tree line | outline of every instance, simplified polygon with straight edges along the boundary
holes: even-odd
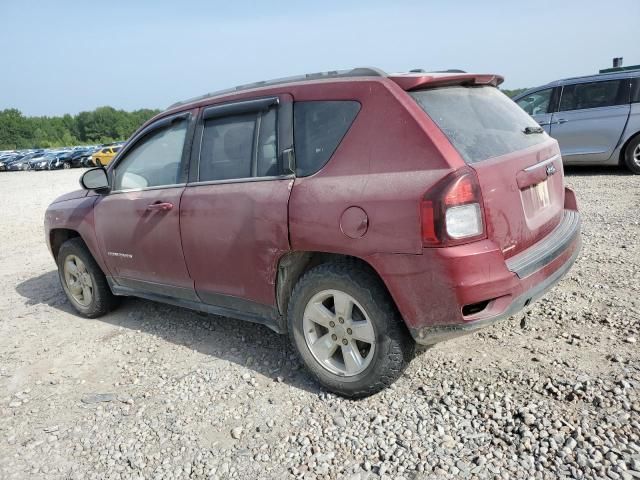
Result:
[[[518,89],[510,89],[512,90],[507,89],[503,89],[501,90],[503,93],[511,98],[529,89],[527,88],[520,88]]]
[[[66,114],[62,116],[54,117],[43,116],[39,117],[26,117],[18,109],[7,109],[0,111],[0,150],[35,148],[42,148],[109,143],[114,141],[125,140],[140,126],[148,119],[160,112],[160,110],[142,109],[130,112],[122,110],[117,110],[112,107],[104,106],[91,111],[85,111],[74,115]]]

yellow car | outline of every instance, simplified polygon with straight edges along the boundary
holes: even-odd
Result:
[[[121,146],[113,146],[111,147],[105,147],[95,152],[90,158],[97,166],[104,166],[108,165],[115,156],[117,152],[121,149]]]

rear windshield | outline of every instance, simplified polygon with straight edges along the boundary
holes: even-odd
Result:
[[[411,92],[409,93],[445,134],[467,163],[474,163],[523,149],[542,142],[548,139],[546,133],[523,133],[526,127],[538,127],[537,123],[511,100],[496,88],[489,86],[474,87],[454,86]]]

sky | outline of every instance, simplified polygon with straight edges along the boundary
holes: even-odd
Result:
[[[372,65],[388,72],[457,68],[474,72],[498,73],[505,76],[504,88],[532,87],[563,77],[591,74],[610,66],[613,57],[623,56],[625,65],[640,64],[640,43],[637,36],[640,17],[640,0],[543,0],[529,1],[483,0],[418,1],[410,0],[223,1],[159,0],[58,1],[0,0],[0,109],[17,108],[28,116],[73,114],[108,104],[118,109],[165,108],[173,102],[236,85],[290,75]]]

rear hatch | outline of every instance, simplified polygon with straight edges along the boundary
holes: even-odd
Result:
[[[562,162],[557,142],[548,136],[533,119],[494,86],[455,85],[408,92],[440,128],[460,154],[462,158],[477,174],[483,199],[487,236],[501,247],[505,258],[513,256],[543,238],[561,221],[564,204],[564,184]]]

